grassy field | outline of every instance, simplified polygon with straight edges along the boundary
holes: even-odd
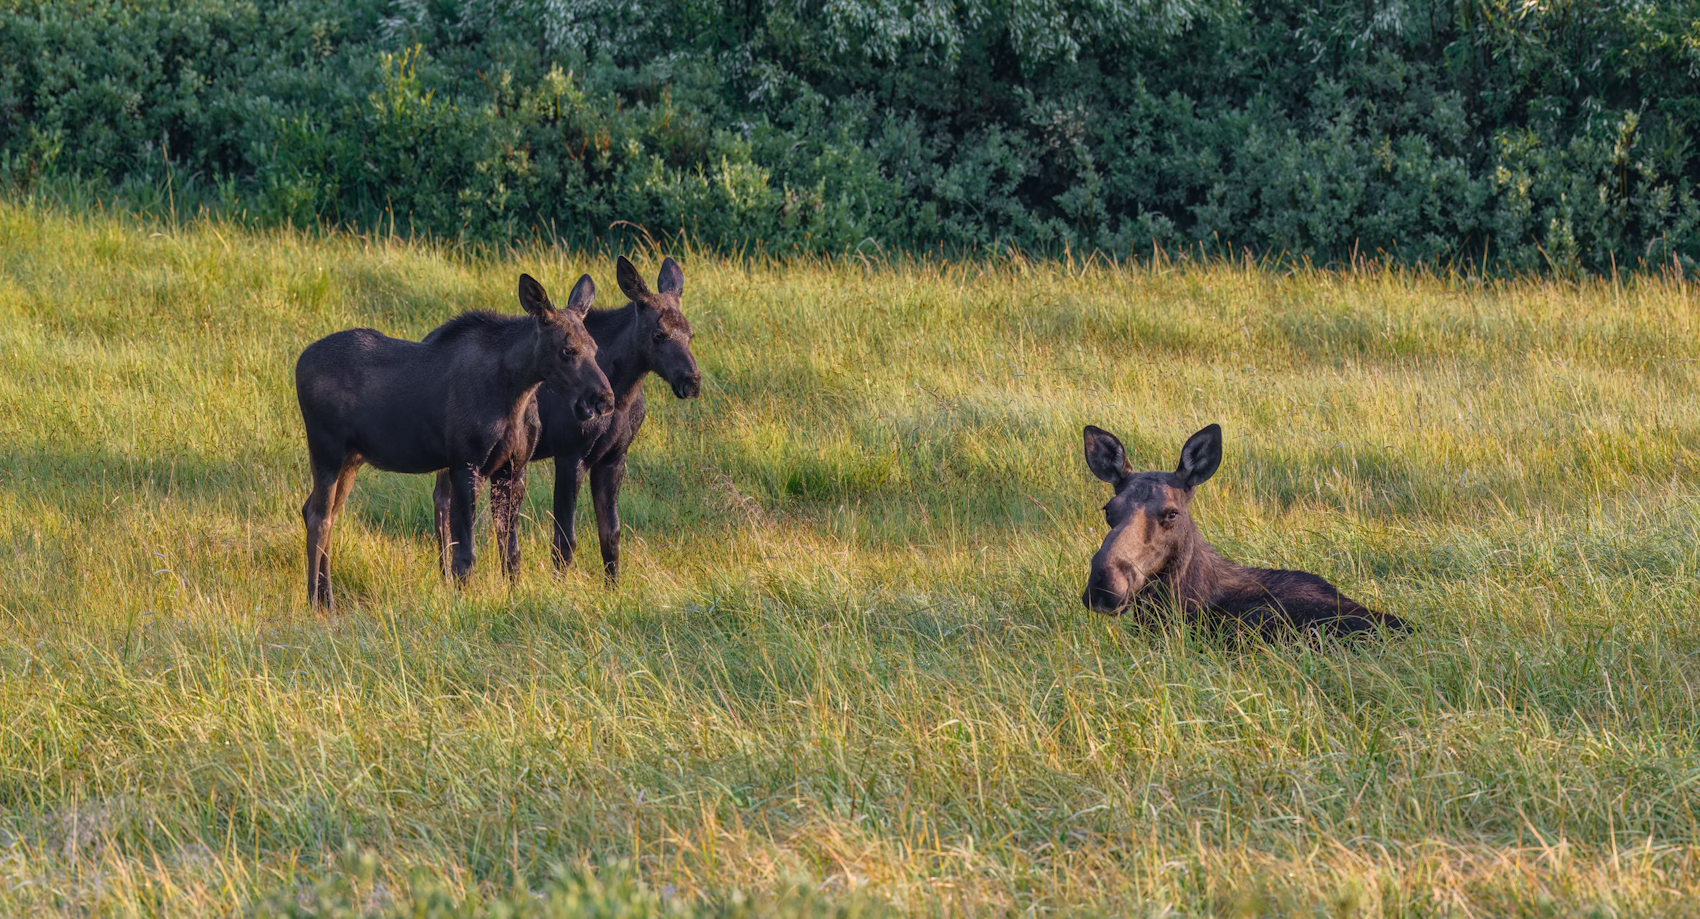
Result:
[[[610,593],[584,555],[563,579],[547,569],[548,464],[533,469],[522,580],[505,585],[485,540],[472,584],[457,595],[434,573],[428,479],[362,471],[336,535],[337,615],[306,607],[299,508],[309,486],[291,375],[295,354],[318,336],[357,324],[414,337],[468,307],[512,311],[515,273],[529,270],[560,292],[587,270],[613,303],[612,259],[541,250],[507,261],[461,260],[420,245],[82,217],[0,205],[0,913],[189,915],[291,909],[305,914],[485,906],[826,914],[832,909],[950,914],[1461,916],[1700,914],[1700,414],[1700,288],[1677,280],[1494,283],[1377,271],[1279,273],[1242,266],[764,264],[682,256],[705,397],[679,403],[656,381],[624,496],[626,579]],[[1115,430],[1144,468],[1171,468],[1185,435],[1213,420],[1225,427],[1226,459],[1193,506],[1203,533],[1239,562],[1308,568],[1417,626],[1409,640],[1363,648],[1223,647],[1176,626],[1152,630],[1087,614],[1078,601],[1107,493],[1080,458],[1084,422]]]

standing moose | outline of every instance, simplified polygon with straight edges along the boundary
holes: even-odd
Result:
[[[618,495],[626,470],[626,453],[645,420],[646,409],[641,380],[652,371],[668,384],[678,399],[700,396],[702,378],[689,345],[695,333],[680,309],[684,280],[682,269],[671,257],[663,260],[655,292],[648,289],[634,265],[623,255],[617,259],[616,281],[630,302],[618,309],[590,311],[583,321],[597,345],[597,360],[615,392],[615,408],[607,415],[586,419],[571,410],[570,394],[547,382],[538,392],[534,421],[536,428],[532,461],[554,457],[556,473],[553,500],[553,557],[558,568],[570,565],[576,548],[575,521],[578,496],[583,477],[588,471],[604,569],[609,582],[617,581],[619,561]],[[498,521],[515,519],[524,490],[521,478],[514,487],[492,492],[493,517]],[[459,501],[446,475],[438,476],[434,501],[440,521]]]
[[[1396,616],[1371,610],[1344,595],[1322,577],[1303,571],[1250,568],[1230,562],[1198,533],[1189,512],[1194,489],[1214,475],[1223,457],[1220,426],[1211,424],[1192,435],[1183,446],[1176,471],[1133,472],[1118,438],[1090,424],[1084,428],[1085,460],[1095,476],[1113,486],[1116,493],[1103,508],[1110,531],[1092,560],[1082,602],[1093,611],[1117,616],[1137,600],[1177,603],[1184,611],[1247,627],[1270,637],[1288,629],[1353,633],[1376,629],[1408,631],[1406,624]]]
[[[541,284],[521,274],[517,295],[528,316],[516,317],[473,311],[451,320],[420,343],[395,339],[370,329],[343,330],[316,341],[303,351],[296,364],[296,389],[305,427],[314,488],[303,507],[309,602],[327,610],[333,604],[328,562],[330,531],[346,499],[359,466],[365,462],[385,471],[422,474],[443,471],[455,498],[453,575],[462,582],[474,564],[471,531],[478,487],[483,478],[522,472],[531,445],[522,434],[539,385],[548,381],[561,396],[565,409],[583,422],[606,415],[615,402],[609,382],[596,361],[596,344],[582,323],[595,289],[587,275],[574,287],[565,309],[555,308]]]

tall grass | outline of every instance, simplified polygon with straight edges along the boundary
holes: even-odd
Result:
[[[428,479],[362,471],[333,545],[340,612],[327,618],[306,607],[299,509],[308,483],[290,372],[298,350],[322,334],[359,324],[414,338],[465,308],[509,310],[519,269],[563,290],[583,270],[612,292],[610,258],[539,249],[504,260],[464,260],[403,242],[145,223],[4,204],[0,220],[0,913],[213,914],[245,909],[405,910],[427,886],[445,901],[528,896],[561,871],[646,883],[650,905],[783,903],[782,890],[917,913],[1663,915],[1700,911],[1700,545],[1698,541],[1700,297],[1687,281],[1492,282],[1392,270],[1273,273],[1237,264],[763,262],[683,257],[705,396],[681,403],[656,384],[623,497],[627,564],[616,592],[584,558],[562,578],[547,569],[548,465],[532,469],[523,577],[510,588],[487,552],[467,590],[455,594],[433,572]],[[1211,420],[1226,428],[1226,460],[1193,506],[1205,535],[1240,562],[1311,569],[1418,627],[1413,638],[1368,648],[1224,647],[1178,627],[1146,628],[1089,615],[1077,601],[1106,496],[1079,456],[1082,423],[1113,429],[1145,468],[1167,468],[1187,434]]]

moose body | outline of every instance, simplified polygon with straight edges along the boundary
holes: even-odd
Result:
[[[690,349],[693,332],[680,307],[684,279],[681,267],[670,257],[663,262],[655,291],[650,291],[629,259],[619,257],[615,277],[629,302],[621,308],[587,312],[583,323],[597,344],[597,360],[615,394],[614,408],[608,414],[587,420],[578,417],[565,393],[546,381],[539,390],[528,421],[532,461],[554,458],[556,474],[553,498],[553,556],[557,567],[569,566],[576,550],[575,523],[578,496],[584,477],[589,476],[604,571],[610,581],[617,579],[619,558],[618,494],[626,471],[626,453],[645,421],[646,407],[641,380],[652,371],[663,378],[680,400],[700,395],[702,378]],[[492,490],[492,511],[501,541],[504,522],[510,526],[505,542],[517,559],[511,526],[524,495],[523,471],[505,488]],[[457,499],[447,474],[438,477],[435,496],[440,538]]]
[[[587,276],[580,280],[566,309],[555,309],[541,285],[522,274],[518,294],[529,316],[513,317],[477,312],[456,317],[422,343],[395,339],[366,328],[334,333],[306,347],[296,363],[296,388],[305,428],[314,487],[304,506],[309,601],[325,609],[332,605],[328,558],[330,532],[362,463],[393,472],[422,474],[444,471],[459,502],[450,527],[455,535],[453,575],[462,581],[474,564],[470,532],[478,485],[485,479],[501,480],[522,471],[531,447],[527,434],[536,390],[546,379],[570,397],[572,410],[587,420],[605,414],[612,408],[613,394],[595,359],[595,344],[581,323],[594,289]]]
[[[1284,631],[1354,633],[1378,629],[1406,631],[1409,627],[1396,616],[1372,610],[1343,594],[1324,578],[1305,571],[1250,568],[1228,561],[1200,535],[1189,513],[1194,489],[1215,474],[1223,454],[1220,426],[1212,424],[1194,434],[1184,445],[1176,472],[1134,472],[1117,437],[1092,425],[1085,428],[1085,455],[1092,473],[1115,488],[1115,496],[1103,507],[1110,530],[1092,561],[1082,603],[1096,612],[1118,615],[1134,604],[1157,606],[1166,601],[1216,624],[1234,624],[1271,637]]]

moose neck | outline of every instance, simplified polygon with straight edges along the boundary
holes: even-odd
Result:
[[[593,311],[585,317],[585,326],[597,343],[598,351],[597,356],[598,364],[607,378],[618,403],[624,404],[634,389],[641,384],[642,379],[651,369],[642,355],[636,303],[629,303],[623,307],[611,310]]]
[[[1186,538],[1170,562],[1158,577],[1172,595],[1182,606],[1207,605],[1223,593],[1235,590],[1250,579],[1249,570],[1226,559],[1199,533],[1189,520]]]
[[[525,397],[537,388],[542,381],[538,350],[540,333],[536,326],[536,320],[527,317],[510,325],[502,337],[500,367],[500,382],[503,397],[513,403],[523,402]]]

